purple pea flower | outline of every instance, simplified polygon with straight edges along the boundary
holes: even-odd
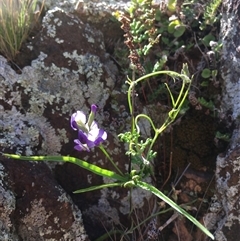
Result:
[[[90,151],[90,148],[92,148],[95,146],[99,146],[107,137],[107,133],[103,130],[98,128],[96,121],[94,121],[95,114],[97,110],[97,106],[96,105],[92,105],[91,107],[91,111],[87,122],[86,120],[87,120],[86,116],[82,111],[78,111],[74,113],[71,117],[71,121],[70,122],[73,129],[78,131],[78,139],[75,139],[74,142],[76,144],[74,148],[79,151],[85,150],[86,151]]]

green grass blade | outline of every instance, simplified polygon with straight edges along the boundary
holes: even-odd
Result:
[[[73,192],[75,194],[87,192],[92,191],[98,190],[99,189],[113,187],[121,186],[125,183],[106,183],[108,184],[104,184],[95,186],[91,186],[87,188],[77,190]]]
[[[163,193],[153,186],[147,183],[140,181],[136,180],[136,186],[137,186],[145,190],[147,190],[151,192],[169,205],[174,209],[184,216],[197,226],[200,229],[208,236],[212,239],[214,240],[214,236],[199,222],[192,216],[178,205],[168,197],[165,195]]]
[[[44,0],[43,0],[38,14],[33,13],[37,8],[38,0],[1,0],[0,2],[0,51],[8,60],[13,61],[19,52],[24,41],[26,41],[29,34],[37,22],[44,5]]]
[[[128,181],[128,177],[119,175],[112,171],[106,169],[100,168],[100,167],[77,158],[66,156],[23,156],[11,154],[3,154],[4,156],[15,159],[31,161],[48,161],[65,162],[69,162],[77,165],[81,167],[90,171],[91,172],[101,176],[115,179],[119,181],[124,182]]]

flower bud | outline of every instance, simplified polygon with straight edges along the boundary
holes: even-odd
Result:
[[[91,110],[88,120],[87,125],[88,123],[88,128],[90,129],[95,117],[96,112],[98,107],[96,106],[98,105],[92,104],[91,106]]]

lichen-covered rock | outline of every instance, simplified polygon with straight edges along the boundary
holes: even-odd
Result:
[[[227,120],[227,124],[234,127],[233,133],[231,139],[228,149],[225,154],[219,155],[217,159],[216,176],[216,180],[217,184],[216,193],[221,209],[224,213],[221,218],[217,223],[216,240],[221,241],[233,241],[239,238],[240,216],[240,146],[239,148],[240,138],[239,120],[240,112],[240,81],[239,77],[240,71],[239,38],[239,34],[240,29],[238,24],[235,24],[240,21],[239,6],[239,1],[223,1],[223,11],[221,23],[221,40],[223,45],[222,54],[222,70],[221,72],[223,80],[222,87],[222,91],[221,118]]]
[[[13,214],[16,207],[16,199],[13,192],[9,189],[9,184],[6,179],[6,172],[4,167],[1,163],[0,166],[0,231],[1,229],[0,236],[0,240],[7,241],[11,240],[15,241],[19,240],[18,236],[17,236],[13,218]]]
[[[217,194],[221,203],[224,214],[222,218],[218,223],[218,228],[216,234],[217,240],[221,241],[224,240],[236,240],[238,237],[240,222],[240,196],[239,192],[240,188],[240,148],[239,146],[230,151],[224,156],[219,156],[217,160],[216,178],[217,180]]]
[[[105,56],[103,38],[100,31],[94,30],[88,25],[83,24],[77,17],[70,16],[59,9],[47,13],[43,20],[43,30],[35,39],[34,51],[39,53],[38,58],[33,61],[31,65],[24,67],[21,74],[17,75],[7,64],[5,59],[1,58],[1,97],[2,127],[5,134],[2,140],[4,144],[11,148],[17,148],[17,152],[21,153],[23,147],[27,147],[27,154],[32,154],[36,149],[41,150],[39,154],[55,154],[60,152],[62,144],[68,142],[67,134],[64,125],[59,124],[60,119],[68,125],[64,118],[68,118],[73,111],[80,109],[87,112],[89,106],[93,103],[97,103],[101,109],[103,108],[112,88],[114,87],[116,79],[116,69],[107,56]],[[25,129],[25,123],[29,123],[29,128]]]
[[[74,0],[68,1],[56,0],[44,0],[44,6],[48,9],[52,9],[56,7],[58,7],[62,9],[66,12],[82,11],[83,10],[85,14],[92,18],[90,19],[98,19],[98,22],[102,20],[108,20],[108,14],[114,12],[112,11],[121,10],[126,10],[126,9],[130,2],[129,0],[122,0],[118,1],[116,0],[105,0],[101,1],[97,0]]]
[[[87,105],[97,103],[101,109],[104,105],[114,84],[114,65],[110,71],[107,67],[110,61],[105,55],[101,32],[94,30],[88,25],[81,22],[77,17],[70,16],[59,9],[47,13],[43,21],[43,30],[35,39],[38,44],[34,46],[34,51],[40,55],[33,61],[31,65],[24,67],[20,75],[16,74],[7,63],[5,59],[1,56],[1,87],[0,112],[1,118],[0,122],[2,151],[14,152],[29,155],[37,154],[48,155],[59,155],[63,145],[69,142],[69,116],[75,110],[79,109],[87,111]],[[9,177],[14,186],[14,192],[18,194],[15,227],[19,236],[25,240],[87,240],[82,223],[80,211],[72,204],[70,199],[53,179],[51,173],[45,165],[26,164],[7,161],[2,162],[7,167]]]
[[[83,224],[81,212],[65,192],[58,184],[52,175],[50,169],[43,163],[39,163],[33,164],[29,162],[17,162],[10,160],[2,160],[11,181],[9,188],[14,193],[14,197],[16,200],[12,208],[11,218],[13,223],[13,227],[16,231],[20,240],[76,240],[83,241],[88,240]]]
[[[125,155],[125,147],[118,141],[117,134],[122,131],[130,128],[130,117],[127,110],[127,102],[125,93],[119,87],[118,70],[105,50],[103,35],[101,31],[82,21],[81,18],[60,8],[51,8],[44,17],[41,30],[27,46],[29,55],[28,61],[32,58],[31,65],[26,66],[17,74],[2,56],[0,60],[0,117],[1,142],[0,151],[29,155],[71,155],[110,169],[114,168],[104,154],[97,148],[89,153],[79,153],[73,149],[73,141],[76,137],[76,133],[71,130],[69,123],[70,115],[78,109],[88,113],[90,105],[94,103],[100,107],[96,118],[98,122],[108,133],[108,138],[104,145],[115,162],[124,173],[128,171],[128,159]],[[24,240],[87,240],[79,209],[82,211],[84,223],[90,238],[95,238],[117,225],[124,224],[127,229],[130,225],[128,215],[130,210],[129,199],[130,193],[128,189],[107,189],[79,195],[73,195],[72,192],[78,189],[111,181],[99,177],[68,163],[63,165],[50,165],[8,160],[0,158],[7,171],[8,178],[11,185],[10,190],[14,193],[17,207],[13,209],[15,222],[14,227],[18,236]],[[131,208],[135,208],[138,221],[144,218],[154,206],[152,196],[149,192],[135,189],[132,195],[133,204]]]

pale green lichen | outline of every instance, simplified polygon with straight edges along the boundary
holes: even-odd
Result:
[[[92,205],[89,209],[84,210],[83,213],[84,215],[90,217],[94,223],[94,220],[99,220],[106,225],[106,228],[112,228],[112,225],[118,225],[120,224],[120,220],[119,216],[118,211],[115,207],[112,207],[107,199],[111,196],[111,192],[106,188],[107,189],[101,189],[101,196],[98,200],[98,202],[96,205]]]
[[[29,113],[23,114],[20,112],[13,106],[11,110],[0,109],[0,113],[2,117],[0,121],[2,134],[1,141],[6,147],[11,148],[17,148],[16,151],[17,153],[21,154],[24,149],[26,154],[30,155],[34,154],[33,149],[41,144],[42,144],[41,150],[39,154],[55,154],[59,152],[61,147],[61,144],[58,137],[56,135],[55,131],[47,121],[44,117],[38,115],[33,113]],[[44,141],[41,143],[39,143],[39,137],[42,136]],[[26,122],[30,126],[26,127]]]
[[[68,240],[74,240],[83,241],[87,239],[87,235],[84,229],[82,217],[82,213],[72,201],[70,197],[66,195],[66,193],[61,193],[63,194],[58,197],[58,201],[63,203],[67,202],[71,207],[74,220],[72,224],[70,229],[66,230],[61,230],[66,232],[65,233],[63,239],[59,239],[63,241]],[[59,190],[62,192],[61,189]]]
[[[75,10],[79,13],[84,14],[89,22],[98,22],[100,21],[104,22],[104,20],[109,19],[109,16],[111,16],[113,12],[120,11],[125,11],[129,7],[130,1],[123,1],[109,0],[105,0],[103,1],[83,1],[79,7],[77,2],[76,5]]]
[[[225,212],[224,216],[218,223],[218,227],[216,232],[216,236],[219,236],[220,240],[225,240],[225,234],[220,230],[224,227],[227,227],[231,229],[232,226],[237,223],[240,223],[240,219],[238,213],[239,213],[236,207],[236,202],[238,201],[240,182],[232,181],[235,179],[230,176],[238,174],[238,167],[234,164],[237,162],[238,158],[235,153],[239,149],[230,151],[225,157],[218,157],[217,159],[216,172],[217,194],[220,198],[222,210]],[[225,175],[221,175],[222,172],[225,172]],[[226,168],[229,171],[225,171]],[[229,172],[231,169],[231,173]]]
[[[143,208],[143,207],[146,202],[150,202],[150,200],[153,196],[152,193],[146,190],[139,188],[135,188],[130,192],[128,192],[128,195],[121,199],[121,206],[119,209],[121,213],[125,215],[129,214],[131,208],[134,209],[139,209]],[[130,207],[130,203],[129,200],[131,194],[131,204],[132,206]],[[151,181],[150,178],[147,180],[144,181],[150,182]]]
[[[73,70],[73,73],[85,75],[89,81],[94,81],[98,82],[100,80],[103,73],[102,66],[103,68],[103,66],[98,56],[94,55],[88,53],[84,55],[79,55],[76,50],[71,53],[66,53],[68,52],[63,53],[63,55],[64,57],[69,59],[77,64],[78,68],[78,70]]]
[[[59,128],[56,130],[61,142],[66,143],[70,142],[69,141],[68,137],[67,136],[67,131],[64,129],[59,129]]]
[[[19,228],[21,236],[24,240],[28,240],[32,239],[34,240],[55,241],[55,239],[49,239],[45,237],[52,234],[63,233],[63,237],[58,239],[59,241],[72,240],[76,240],[83,241],[87,239],[87,236],[83,227],[82,218],[81,212],[76,207],[64,193],[58,198],[58,202],[68,203],[71,207],[74,220],[71,226],[68,230],[61,228],[60,218],[57,216],[54,217],[55,213],[46,210],[42,203],[43,201],[42,199],[38,200],[33,200],[27,214],[22,218]],[[54,224],[58,227],[54,228],[50,225],[47,225],[47,220],[53,217]]]
[[[16,241],[19,239],[15,233],[14,224],[12,223],[11,216],[15,209],[16,202],[15,197],[13,193],[9,188],[8,190],[8,183],[6,183],[6,177],[7,175],[5,169],[1,163],[0,166],[0,231],[1,229],[0,236],[0,240],[5,241],[10,241],[8,240]]]
[[[236,119],[240,112],[240,102],[238,101],[240,98],[240,78],[239,80],[240,70],[239,45],[237,47],[235,39],[238,34],[239,30],[238,31],[239,26],[235,24],[238,20],[239,16],[234,11],[230,9],[232,4],[226,4],[226,12],[222,15],[221,26],[221,37],[223,48],[222,46],[222,51],[221,56],[224,65],[221,72],[223,79],[222,89],[223,89],[221,110],[226,113],[230,110],[232,113],[232,119]]]
[[[55,38],[55,41],[59,44],[65,43],[63,42],[65,41],[58,38]]]
[[[233,173],[237,172],[240,173],[240,157],[238,157],[234,160],[233,161]],[[239,185],[240,183],[240,178],[239,180]]]
[[[53,9],[48,11],[48,12],[44,17],[42,21],[43,25],[46,26],[47,30],[47,36],[52,37],[50,38],[54,38],[56,35],[56,26],[61,26],[62,22],[62,21],[56,18],[55,20],[54,18],[52,25],[51,22],[54,15],[53,13],[56,11],[64,11],[61,9],[56,7]]]

